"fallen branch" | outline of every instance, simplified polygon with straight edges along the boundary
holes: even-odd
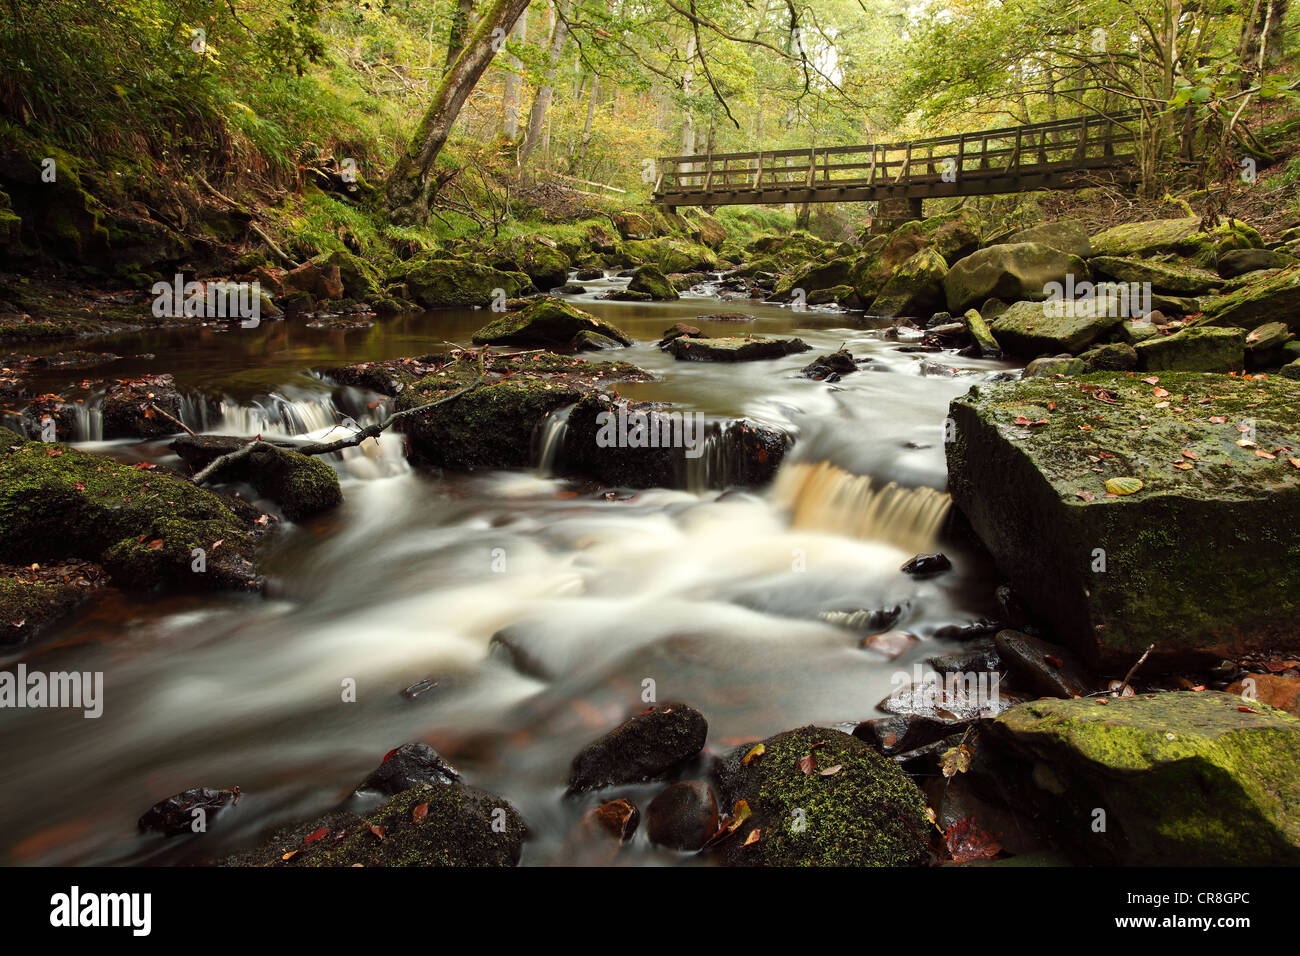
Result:
[[[254,221],[252,212],[236,201],[226,196],[215,188],[201,175],[197,175],[197,181],[215,197],[249,217],[248,226],[282,262],[291,268],[297,268],[300,264],[282,250],[268,234]]]
[[[155,403],[151,403],[150,407],[155,411],[191,435],[196,433],[181,421],[161,408]]]
[[[484,353],[478,355],[478,375],[474,381],[455,392],[419,406],[390,414],[381,422],[368,425],[355,431],[351,436],[330,442],[317,442],[296,447],[291,450],[300,454],[315,456],[328,454],[359,445],[369,438],[376,438],[395,423],[456,399],[477,389],[482,385],[485,377]],[[261,446],[278,447],[262,440],[260,435],[235,451],[217,457],[190,479],[197,486],[232,463],[250,455]]]

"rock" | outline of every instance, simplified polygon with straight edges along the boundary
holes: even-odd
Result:
[[[1027,358],[1046,354],[1079,353],[1123,320],[1119,315],[1087,315],[1088,310],[1073,310],[1077,313],[1071,316],[1068,304],[1059,302],[1015,302],[992,323],[991,330],[998,343],[1007,353]]]
[[[604,351],[626,347],[623,343],[605,335],[588,330],[583,330],[577,334],[569,344],[566,350],[576,353],[591,351]]]
[[[1115,326],[1117,336],[1121,341],[1134,346],[1140,342],[1161,334],[1160,329],[1156,322],[1152,321],[1152,316],[1163,318],[1159,313],[1153,312],[1146,317],[1137,319],[1125,319]]]
[[[1260,326],[1253,330],[1246,336],[1245,345],[1247,355],[1254,367],[1261,367],[1279,362],[1283,355],[1283,347],[1295,337],[1283,322],[1270,322]]]
[[[1032,299],[1040,301],[1048,296],[1048,284],[1054,282],[1065,283],[1067,273],[1071,271],[1071,261],[1068,255],[1047,245],[1032,242],[989,246],[979,250],[955,263],[948,271],[943,281],[949,312],[959,314],[993,296],[1006,300]]]
[[[950,561],[943,553],[918,554],[900,567],[902,572],[918,578],[929,578],[950,570],[952,566]]]
[[[1184,371],[1217,372],[1240,371],[1244,366],[1246,332],[1242,329],[1204,326],[1185,328],[1169,336],[1153,336],[1138,343],[1135,347],[1140,368],[1146,371]]]
[[[1144,257],[1162,253],[1179,251],[1198,230],[1201,219],[1193,216],[1188,218],[1156,220],[1118,225],[1093,236],[1091,242],[1093,253],[1100,256],[1133,256]]]
[[[1092,254],[1092,246],[1087,232],[1082,222],[1078,220],[1060,220],[1040,224],[1017,232],[1008,237],[1005,241],[1012,244],[1016,243],[1031,242],[1043,244],[1067,254],[1087,258]]]
[[[524,273],[535,287],[544,292],[565,284],[571,264],[570,259],[556,247],[556,243],[544,236],[515,236],[503,244],[502,251],[507,261],[495,265],[514,264],[515,268],[507,271],[516,271]]]
[[[155,804],[138,819],[138,827],[140,831],[161,833],[168,836],[206,831],[225,808],[237,805],[240,794],[239,788],[221,789],[198,787],[178,793]]]
[[[302,521],[334,508],[342,502],[343,497],[337,473],[318,458],[297,453],[290,448],[263,441],[255,450],[223,467],[211,478],[222,481],[244,481],[252,484],[258,494],[276,502],[289,520]],[[222,455],[234,452],[248,443],[247,439],[228,436],[182,435],[169,445],[184,461],[193,475]]]
[[[1184,691],[1097,700],[1041,700],[1018,705],[987,724],[982,744],[1001,758],[1005,788],[1049,823],[1083,861],[1148,866],[1240,866],[1245,859],[1256,865],[1295,865],[1300,862],[1300,830],[1290,809],[1300,803],[1300,720],[1262,704],[1243,709],[1241,697],[1210,691]],[[1104,811],[1105,830],[1090,825]]]
[[[79,561],[64,561],[57,564],[20,567],[0,565],[0,648],[9,649],[33,640],[85,603],[104,582],[104,571],[96,565]]]
[[[916,635],[900,630],[893,630],[868,636],[862,640],[860,647],[876,652],[892,660],[907,652],[919,639]]]
[[[340,282],[341,294],[339,298],[345,297],[359,301],[369,302],[378,297],[380,293],[381,278],[378,270],[368,262],[345,250],[337,250],[312,260],[313,264],[332,275],[337,271]]]
[[[600,298],[613,301],[621,301],[644,302],[653,301],[653,297],[648,293],[631,291],[626,289],[620,290],[611,290],[601,295]]]
[[[287,867],[452,867],[517,866],[528,830],[517,810],[501,796],[459,783],[412,788],[390,798],[385,804],[363,815],[339,811],[280,832],[256,849],[225,860],[224,864]]]
[[[728,231],[717,218],[703,210],[699,210],[694,213],[694,218],[699,230],[698,241],[714,250],[719,250],[728,238]]]
[[[1267,322],[1284,321],[1293,332],[1300,331],[1300,268],[1292,267],[1269,275],[1234,291],[1202,300],[1203,324],[1251,329]]]
[[[1066,384],[1039,378],[976,387],[949,407],[957,435],[947,446],[950,492],[973,529],[1028,606],[1092,667],[1127,670],[1151,643],[1157,646],[1148,667],[1218,661],[1237,652],[1294,644],[1294,624],[1300,606],[1300,512],[1300,472],[1284,460],[1257,457],[1254,446],[1240,447],[1238,425],[1247,421],[1259,450],[1300,447],[1300,387],[1275,377],[1265,381],[1172,372],[1159,374],[1159,388],[1121,373],[1097,373]],[[1137,493],[1107,498],[1106,479],[1131,476],[1145,483]]]
[[[1079,360],[1082,366],[1081,374],[1102,371],[1132,371],[1138,368],[1139,362],[1138,354],[1134,347],[1125,342],[1097,345],[1080,355]]]
[[[334,264],[321,264],[313,261],[309,261],[286,273],[281,281],[286,293],[299,292],[308,294],[318,301],[337,300],[343,298],[344,290],[340,268]]]
[[[681,703],[664,703],[632,718],[587,746],[573,760],[568,783],[570,794],[615,785],[661,779],[676,767],[698,754],[704,745],[708,728],[707,720],[697,711]]]
[[[583,268],[577,270],[575,276],[576,280],[581,282],[586,281],[601,280],[605,278],[605,270],[602,268]]]
[[[666,330],[658,343],[658,347],[663,348],[671,341],[676,338],[684,336],[692,338],[699,338],[703,337],[703,333],[699,328],[683,323],[677,323]]]
[[[104,397],[101,408],[103,437],[107,439],[128,438],[159,438],[174,434],[182,429],[158,410],[177,419],[181,417],[184,401],[170,374],[146,376],[140,379],[118,381]]]
[[[1120,282],[1144,284],[1149,283],[1153,292],[1168,294],[1197,296],[1210,292],[1221,284],[1220,278],[1215,274],[1192,266],[1151,260],[1105,256],[1096,256],[1088,262],[1096,276],[1110,278]]]
[[[1251,706],[1251,702],[1255,700],[1296,716],[1300,716],[1300,678],[1257,672],[1233,683],[1226,689],[1227,693],[1239,695],[1243,700],[1244,706]]]
[[[924,839],[927,825],[921,793],[897,765],[862,740],[836,730],[811,726],[772,736],[763,742],[764,751],[744,762],[753,745],[740,746],[721,761],[716,772],[724,806],[736,818],[736,807],[743,799],[751,812],[714,851],[728,864],[758,866],[917,866],[928,859],[929,851]]]
[[[649,221],[643,216],[637,213],[629,211],[623,211],[611,215],[610,219],[623,240],[641,240],[654,238],[654,231]]]
[[[776,301],[790,301],[797,298],[798,291],[802,290],[805,301],[811,293],[848,285],[854,260],[846,258],[836,258],[828,262],[814,261],[806,263],[789,275],[782,278],[774,288],[771,298]]]
[[[390,278],[405,285],[410,298],[422,307],[455,306],[485,306],[517,296],[531,287],[531,282],[526,275],[518,272],[502,272],[488,266],[456,259],[438,258],[433,255],[422,255],[399,265]]]
[[[670,341],[665,350],[680,360],[726,362],[750,361],[780,357],[810,350],[811,346],[799,339],[766,338],[752,335],[720,338],[699,338],[679,337]]]
[[[995,642],[999,658],[1024,685],[1040,696],[1067,697],[1081,697],[1100,689],[1096,677],[1066,648],[1014,630],[1006,629],[996,635]]]
[[[895,269],[870,306],[871,314],[883,316],[917,316],[926,315],[941,307],[945,300],[943,281],[948,269],[947,264],[939,254],[931,249],[924,249],[908,259]]]
[[[1262,270],[1274,271],[1291,267],[1297,264],[1296,257],[1274,250],[1249,248],[1226,251],[1218,261],[1218,274],[1226,280]]]
[[[1297,359],[1282,367],[1278,374],[1289,380],[1296,381],[1300,381],[1300,359]]]
[[[472,340],[475,344],[512,345],[552,348],[566,346],[582,331],[592,332],[613,340],[627,347],[634,341],[622,331],[595,316],[558,299],[543,298],[518,311],[506,313],[474,333]]]
[[[624,798],[618,798],[604,803],[588,812],[584,819],[587,824],[617,839],[621,844],[631,840],[639,824],[641,814],[636,805]]]
[[[460,774],[451,766],[428,744],[418,742],[405,744],[387,753],[379,765],[356,788],[356,792],[371,791],[391,796],[413,788],[455,783],[460,780]]]
[[[700,272],[713,272],[717,270],[717,259],[711,250],[700,244],[673,238],[658,238],[644,241],[629,241],[624,244],[624,251],[633,261],[654,266],[663,274]]]
[[[852,732],[853,736],[862,740],[888,757],[908,759],[913,752],[957,733],[962,733],[973,721],[969,719],[956,719],[910,714],[896,714],[859,723]]]
[[[973,347],[975,357],[995,359],[1002,357],[1003,352],[989,326],[978,311],[974,309],[970,309],[965,312],[964,317],[967,329],[974,341]]]
[[[1023,373],[1024,378],[1063,376],[1076,376],[1084,373],[1085,365],[1083,360],[1065,353],[1060,355],[1036,358],[1029,362]]]
[[[827,380],[838,381],[840,377],[858,371],[857,364],[850,352],[846,348],[836,352],[817,357],[814,361],[800,371],[801,375],[817,380]]]
[[[695,780],[674,783],[658,794],[647,808],[647,831],[651,841],[671,849],[697,851],[718,831],[718,806],[711,787],[703,781]]]
[[[15,446],[0,443],[0,561],[23,566],[52,563],[72,557],[103,565],[117,587],[148,588],[162,583],[189,592],[223,588],[254,590],[262,585],[255,563],[257,513],[243,503],[228,499],[161,471],[142,469],[52,443],[24,442]],[[195,571],[194,548],[204,552],[203,572]]]
[[[652,265],[643,265],[635,270],[628,286],[628,291],[649,295],[651,299],[663,301],[672,301],[680,297],[677,291],[660,270]]]

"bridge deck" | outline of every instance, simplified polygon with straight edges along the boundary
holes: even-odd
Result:
[[[660,157],[653,200],[666,206],[855,201],[1000,194],[1047,188],[1077,188],[1087,184],[1087,171],[1117,168],[1122,174],[1135,156],[1137,113],[1108,115],[1097,115],[890,144]]]

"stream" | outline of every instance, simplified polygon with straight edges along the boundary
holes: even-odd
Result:
[[[103,716],[86,720],[78,710],[0,711],[6,799],[0,807],[0,860],[8,864],[184,864],[247,845],[274,828],[333,808],[391,749],[412,739],[429,742],[473,784],[506,796],[530,823],[524,865],[582,863],[589,851],[572,834],[597,797],[563,798],[569,762],[582,746],[647,706],[642,691],[652,680],[656,700],[688,702],[707,716],[712,753],[809,723],[846,727],[873,716],[894,675],[955,644],[932,637],[937,628],[995,614],[995,575],[987,560],[955,540],[937,540],[899,508],[857,521],[880,487],[944,489],[943,425],[949,400],[1015,366],[943,353],[907,353],[882,334],[889,321],[699,295],[668,303],[621,303],[593,297],[626,281],[610,278],[572,299],[638,340],[632,348],[585,357],[627,360],[655,374],[658,381],[614,386],[622,395],[716,416],[744,417],[781,427],[797,439],[771,488],[731,491],[707,486],[604,493],[537,469],[525,472],[442,474],[409,468],[396,433],[332,462],[341,475],[346,502],[334,512],[298,526],[287,522],[269,545],[266,595],[102,594],[57,630],[0,658],[0,667],[104,672]],[[302,320],[119,335],[73,346],[123,356],[107,366],[40,373],[39,388],[69,395],[69,383],[171,372],[180,387],[209,397],[184,415],[194,429],[242,435],[324,435],[346,416],[372,422],[384,407],[382,396],[331,384],[313,368],[430,353],[468,340],[493,314],[466,308],[375,319],[371,329],[309,329]],[[768,361],[722,364],[677,361],[654,344],[675,321],[698,325],[707,334],[798,335],[813,351]],[[241,800],[202,839],[140,835],[135,820],[157,800],[197,785],[241,788]],[[863,634],[826,622],[820,613],[902,607],[897,624],[922,639],[894,661],[858,646]],[[125,459],[177,464],[165,443],[99,441],[91,400],[76,445]],[[843,347],[872,361],[834,385],[797,375],[812,358]],[[900,565],[925,547],[943,547],[955,569],[928,581],[901,574]],[[697,858],[652,846],[641,830],[619,863],[689,864]],[[697,319],[721,311],[755,316],[746,324]],[[618,790],[639,802],[656,791],[648,785]],[[348,681],[356,682],[356,701],[342,700]]]

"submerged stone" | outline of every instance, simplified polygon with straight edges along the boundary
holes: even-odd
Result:
[[[677,337],[668,342],[665,349],[677,359],[696,361],[735,362],[775,358],[810,350],[811,346],[797,338],[785,339],[748,335],[718,338]]]
[[[708,723],[698,710],[679,703],[664,703],[632,718],[584,748],[573,760],[568,781],[569,792],[574,793],[615,785],[662,779],[668,772],[700,752],[707,737]]]

